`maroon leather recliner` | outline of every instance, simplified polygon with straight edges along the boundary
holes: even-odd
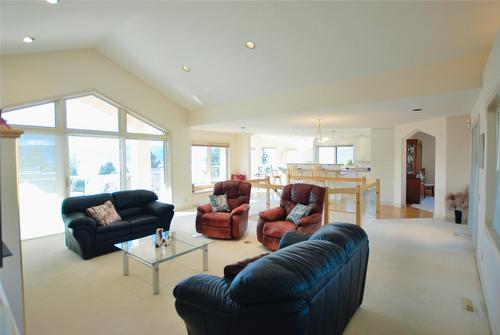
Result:
[[[212,212],[212,208],[210,204],[201,205],[197,207],[196,226],[196,231],[208,237],[224,239],[238,239],[246,232],[248,223],[249,204],[251,189],[251,184],[240,181],[225,181],[214,184],[214,195],[219,195],[226,194],[228,199],[229,212]]]
[[[318,230],[321,226],[323,207],[325,196],[326,188],[309,184],[298,183],[284,186],[279,207],[260,212],[257,227],[257,239],[267,248],[271,250],[277,250],[282,236],[288,231],[292,230],[296,230],[300,232],[312,233]],[[299,225],[286,220],[287,216],[297,203],[313,207],[309,215],[299,220]]]

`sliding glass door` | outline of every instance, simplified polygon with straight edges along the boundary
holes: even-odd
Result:
[[[68,142],[69,164],[70,188],[70,196],[75,196],[91,194],[115,192],[121,189],[120,172],[120,146],[119,139],[112,138],[92,137],[68,136]]]
[[[157,193],[160,199],[165,198],[166,192],[164,177],[165,175],[165,153],[164,142],[160,141],[137,140],[126,140],[126,189],[148,189]]]
[[[19,194],[21,229],[21,239],[25,239],[60,233],[64,231],[60,213],[60,205],[62,200],[65,196],[64,181],[57,177],[62,173],[61,165],[58,163],[57,156],[60,139],[57,135],[52,134],[34,133],[26,133],[19,140],[18,148],[19,156],[19,170],[18,174],[19,182]]]

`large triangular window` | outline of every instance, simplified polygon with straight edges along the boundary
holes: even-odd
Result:
[[[3,112],[1,117],[6,120],[8,124],[14,125],[27,126],[50,127],[55,127],[55,105],[52,101],[51,103],[43,104],[30,107],[22,108],[10,111]]]
[[[127,114],[127,132],[130,133],[150,134],[157,135],[162,135],[163,133],[162,131],[137,118],[129,114]]]

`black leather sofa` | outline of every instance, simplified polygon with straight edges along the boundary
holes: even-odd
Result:
[[[273,334],[306,334],[310,335],[341,334],[363,300],[369,250],[367,235],[362,228],[354,224],[327,224],[312,235],[293,231],[287,233],[281,238],[279,250],[249,264],[232,280],[209,275],[197,275],[184,280],[176,286],[173,293],[176,299],[176,308],[179,315],[184,319],[188,333],[192,335]]]
[[[114,244],[135,239],[154,234],[157,228],[169,229],[174,213],[174,205],[161,203],[155,193],[147,190],[130,190],[117,192],[67,198],[62,203],[62,215],[65,226],[65,235],[66,245],[84,259],[89,259],[102,254],[117,250]],[[97,225],[95,220],[85,214],[85,210],[90,207],[102,204],[110,199],[122,220],[106,226]]]

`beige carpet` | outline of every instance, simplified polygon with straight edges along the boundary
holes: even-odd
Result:
[[[345,334],[398,334],[454,334],[489,334],[487,320],[480,308],[480,290],[470,243],[463,231],[464,227],[433,219],[378,220],[366,226],[370,239],[371,251],[364,303],[348,326]],[[130,276],[124,277],[121,273],[121,256],[119,252],[84,261],[65,247],[62,234],[23,242],[23,251],[25,275],[26,317],[28,335],[149,334],[187,334],[183,322],[176,314],[172,292],[175,284],[184,278],[201,272],[202,259],[200,250],[160,265],[160,294],[153,297],[151,271],[143,265],[130,260]],[[217,241],[209,246],[209,273],[221,276],[224,265],[265,251],[255,239],[255,221],[241,241]],[[194,213],[176,213],[174,228],[188,231],[193,231]],[[476,308],[474,313],[464,312],[463,301],[466,297],[472,299]]]

